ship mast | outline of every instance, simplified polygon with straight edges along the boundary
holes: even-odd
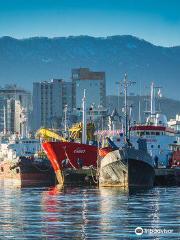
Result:
[[[84,89],[84,96],[82,100],[83,115],[83,122],[82,137],[82,143],[85,144],[86,144],[86,89]]]
[[[6,110],[4,105],[4,135],[8,134],[7,133],[6,120]]]
[[[151,87],[151,117],[153,117],[154,116],[156,112],[155,107],[155,89],[154,82],[152,82]]]
[[[124,102],[125,100],[124,108],[125,122],[125,142],[127,139],[128,129],[127,114],[127,78],[126,80],[127,76],[125,73],[124,84],[124,93],[125,97]]]
[[[127,76],[125,73],[124,81],[122,81],[120,82],[121,86],[124,85],[124,109],[125,125],[125,142],[127,141],[128,137],[128,123],[127,108],[127,87],[130,86],[134,85],[135,83],[136,82],[128,81],[127,80]]]
[[[64,111],[65,115],[65,120],[64,133],[66,139],[67,136],[67,113],[68,105],[65,105]]]
[[[162,87],[163,86],[158,87],[154,85],[154,82],[152,82],[151,85],[151,114],[150,112],[151,116],[151,119],[154,119],[156,114],[155,102],[156,98],[155,100],[156,97],[156,94],[155,89],[157,88],[161,89]]]

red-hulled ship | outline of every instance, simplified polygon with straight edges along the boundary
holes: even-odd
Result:
[[[47,142],[42,144],[43,147],[47,155],[49,160],[50,160],[56,174],[59,183],[63,183],[62,174],[61,176],[61,171],[64,167],[62,162],[68,160],[67,163],[66,167],[71,168],[79,168],[79,159],[81,159],[83,168],[84,167],[88,167],[93,166],[95,169],[97,165],[97,147],[92,145],[76,143],[74,142]]]
[[[75,169],[88,167],[93,166],[95,169],[97,165],[97,158],[98,154],[97,150],[97,146],[92,145],[94,139],[94,134],[92,126],[92,124],[89,124],[90,128],[88,129],[91,131],[87,131],[86,126],[86,107],[85,92],[85,88],[84,91],[84,97],[82,101],[83,111],[83,123],[69,130],[71,133],[70,139],[72,140],[73,137],[73,142],[64,141],[52,142],[47,142],[42,144],[43,147],[47,155],[49,160],[50,160],[56,174],[58,181],[60,184],[64,182],[64,179],[63,179],[61,170],[64,169],[71,168]],[[88,140],[92,143],[91,144],[87,144],[87,140]],[[92,137],[88,137],[89,134]],[[63,138],[62,138],[58,140],[63,140]]]

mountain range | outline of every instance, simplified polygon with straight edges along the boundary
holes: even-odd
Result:
[[[98,38],[86,36],[76,36],[51,38],[43,37],[36,37],[24,39],[17,39],[10,37],[0,37],[0,85],[15,83],[28,89],[32,89],[32,83],[38,81],[48,81],[53,78],[62,78],[70,82],[72,68],[88,67],[93,71],[106,71],[107,94],[117,94],[117,87],[114,83],[123,80],[124,74],[128,74],[128,79],[136,82],[136,85],[128,91],[138,93],[147,91],[145,87],[150,87],[150,84],[153,80],[157,86],[163,86],[164,96],[180,100],[180,46],[172,47],[168,47],[156,46],[144,40],[128,35],[121,36],[110,36],[105,38],[99,37]]]
[[[141,97],[137,95],[138,96],[129,96],[128,99],[128,106],[132,106],[132,119],[138,122],[139,122],[139,112],[140,110],[141,122],[144,124],[148,115],[144,113],[150,111],[150,99],[149,95],[147,96],[141,96]],[[156,98],[156,102],[155,106],[157,113],[159,113],[164,114],[167,118],[168,122],[171,119],[175,119],[177,114],[180,115],[180,101],[178,100],[171,99],[164,97],[160,98]],[[111,95],[107,96],[107,105],[109,109],[109,113],[112,113],[113,109],[116,108],[118,113],[122,118],[124,115],[122,111],[122,110],[124,106],[124,97],[120,96],[118,101],[118,96],[116,95]],[[140,109],[139,107],[140,104]]]

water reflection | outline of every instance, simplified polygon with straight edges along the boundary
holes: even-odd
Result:
[[[147,233],[143,235],[146,239],[172,239],[179,236],[180,230],[180,208],[179,204],[180,198],[180,192],[179,188],[156,188],[148,190],[143,190],[132,192],[122,188],[66,188],[59,186],[52,188],[15,188],[1,183],[0,188],[0,199],[1,203],[0,208],[0,239],[9,239],[13,238],[22,239],[87,239],[132,239],[137,238],[134,231],[137,226],[144,228],[151,228],[172,229],[175,231],[170,235],[150,235]]]

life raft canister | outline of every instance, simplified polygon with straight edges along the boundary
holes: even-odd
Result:
[[[110,147],[106,147],[104,148],[100,148],[99,151],[99,155],[104,158],[107,154],[115,150],[114,148]]]

